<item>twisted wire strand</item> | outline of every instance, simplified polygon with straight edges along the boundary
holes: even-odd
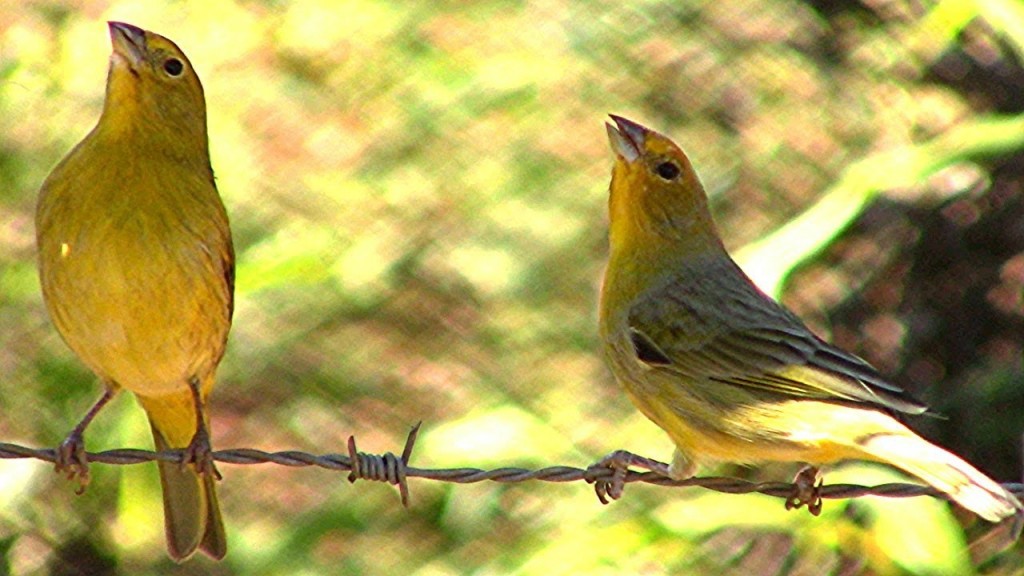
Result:
[[[358,452],[354,436],[349,436],[346,454],[331,453],[319,455],[295,450],[272,452],[248,448],[218,450],[211,453],[215,462],[242,465],[273,464],[289,467],[316,467],[334,471],[349,471],[348,480],[353,483],[359,479],[385,482],[398,486],[403,506],[409,505],[408,477],[463,484],[491,481],[505,484],[536,481],[561,483],[583,481],[594,484],[598,492],[618,475],[626,483],[638,482],[669,487],[699,487],[727,494],[758,493],[790,500],[807,488],[793,483],[781,482],[754,482],[728,477],[695,477],[682,480],[675,480],[654,472],[627,471],[623,474],[601,463],[584,469],[567,466],[552,466],[534,470],[510,467],[487,470],[477,468],[429,469],[408,466],[420,427],[418,423],[410,432],[400,457],[388,452],[380,455]],[[818,498],[847,499],[871,495],[898,498],[925,496],[947,497],[930,486],[906,483],[887,483],[874,486],[850,484],[828,484],[816,488]],[[115,449],[98,452],[86,452],[85,457],[88,462],[116,465],[129,465],[155,461],[181,462],[184,450],[151,451],[138,449]],[[57,450],[50,448],[36,449],[9,443],[0,443],[0,459],[34,459],[57,463]],[[1024,496],[1024,483],[1004,483],[1003,487],[1019,497]]]

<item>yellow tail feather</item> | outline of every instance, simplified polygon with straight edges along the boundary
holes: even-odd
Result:
[[[215,488],[216,479],[209,475],[200,477],[192,466],[183,467],[177,463],[160,461],[158,465],[163,493],[165,528],[169,556],[177,562],[187,561],[198,549],[215,559],[222,559],[226,553],[226,537]],[[156,451],[178,448],[169,446],[155,425],[151,421]]]
[[[891,464],[919,478],[947,495],[958,504],[990,522],[998,522],[1011,516],[1024,514],[1024,508],[1018,500],[1005,489],[969,464],[956,456],[916,436],[907,434],[881,433],[867,437],[859,443],[859,447],[871,458]]]
[[[165,528],[169,556],[177,562],[187,561],[198,549],[215,559],[223,559],[227,550],[226,535],[218,503],[214,477],[197,473],[192,465],[182,467],[179,463],[160,461],[158,465],[163,493]],[[191,394],[187,391],[182,394],[157,398],[138,397],[148,415],[157,451],[186,448],[195,434],[196,418]]]

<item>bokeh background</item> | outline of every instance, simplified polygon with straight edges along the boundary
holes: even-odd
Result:
[[[213,164],[232,222],[239,260],[236,319],[212,403],[215,446],[340,453],[352,433],[364,452],[398,452],[411,425],[425,421],[412,464],[422,467],[587,465],[617,447],[666,460],[672,449],[666,437],[631,407],[604,367],[596,338],[596,296],[606,251],[606,195],[611,163],[602,121],[609,111],[671,134],[687,151],[707,187],[726,242],[760,284],[800,313],[817,332],[866,357],[945,416],[910,424],[1002,481],[1020,480],[1024,397],[1024,195],[1024,6],[1016,0],[689,0],[676,2],[279,0],[106,2],[95,0],[0,2],[0,441],[43,447],[56,445],[100,393],[93,377],[66,349],[45,315],[35,275],[33,217],[36,189],[51,168],[93,126],[101,108],[109,45],[105,20],[126,21],[169,36],[188,54],[206,86]],[[624,499],[602,508],[586,484],[451,485],[412,479],[412,508],[402,509],[394,488],[315,469],[222,465],[221,494],[231,547],[226,561],[173,565],[165,556],[155,466],[93,466],[93,482],[83,496],[39,460],[0,460],[0,574],[423,574],[1024,574],[1022,546],[995,553],[988,526],[934,499],[827,501],[822,517],[785,512],[779,499],[631,485]],[[125,394],[100,417],[86,438],[92,450],[151,446],[141,409]],[[851,464],[830,469],[825,480],[869,484],[906,479],[886,467]],[[788,480],[797,465],[704,471],[759,480]]]

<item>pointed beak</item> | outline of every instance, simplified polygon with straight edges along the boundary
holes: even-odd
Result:
[[[110,21],[108,25],[112,46],[115,54],[125,59],[133,68],[143,61],[146,50],[146,42],[144,30],[129,24]]]
[[[606,124],[610,144],[614,152],[628,162],[635,162],[642,154],[648,129],[625,118],[614,115],[609,115],[616,125]]]

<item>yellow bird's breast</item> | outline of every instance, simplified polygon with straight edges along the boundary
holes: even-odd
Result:
[[[186,170],[174,170],[170,163],[151,167],[124,165],[99,166],[81,159],[90,156],[85,142],[45,182],[38,217],[41,276],[45,301],[63,339],[101,377],[138,394],[153,396],[178,391],[189,377],[212,371],[223,352],[230,321],[231,296],[228,281],[231,248],[226,216],[213,184]]]

